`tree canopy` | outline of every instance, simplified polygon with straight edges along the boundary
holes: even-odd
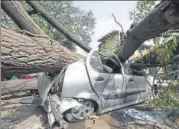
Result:
[[[151,11],[152,10],[153,10],[156,4],[156,1],[154,0],[147,0],[143,1],[137,1],[136,6],[133,10],[129,12],[130,16],[129,18],[131,21],[132,19],[134,23],[138,23],[144,19]]]

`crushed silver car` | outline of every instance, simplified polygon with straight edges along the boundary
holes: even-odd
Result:
[[[99,115],[107,112],[126,107],[132,105],[139,104],[147,100],[151,91],[151,87],[148,82],[152,82],[152,76],[134,75],[132,70],[129,65],[121,63],[117,56],[113,54],[106,56],[99,54],[97,51],[93,50],[87,55],[87,57],[69,65],[63,69],[60,73],[52,76],[51,72],[42,74],[38,81],[38,89],[40,96],[42,99],[42,104],[44,108],[48,114],[48,119],[51,126],[55,122],[63,120],[69,122],[77,122],[85,119],[94,114]]]

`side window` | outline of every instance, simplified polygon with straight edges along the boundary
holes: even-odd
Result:
[[[132,75],[132,72],[131,68],[127,65],[123,65],[124,69],[124,73],[128,75]]]
[[[103,67],[99,54],[96,52],[94,52],[91,57],[90,62],[91,67],[96,71],[101,72],[103,72]]]

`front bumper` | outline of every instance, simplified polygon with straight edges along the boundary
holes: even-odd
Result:
[[[42,105],[47,112],[48,120],[50,126],[51,126],[55,123],[53,122],[59,122],[63,120],[63,116],[65,112],[72,108],[82,106],[78,101],[72,98],[63,98],[61,99],[57,94],[51,95],[49,94],[46,101],[43,103],[42,104]]]

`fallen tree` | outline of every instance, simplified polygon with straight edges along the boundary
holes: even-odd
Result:
[[[53,48],[50,46],[51,42],[47,39],[42,37],[36,36],[32,36],[30,37],[15,33],[15,32],[3,29],[2,28],[1,34],[2,32],[2,53],[1,51],[2,59],[2,74],[21,73],[39,72],[44,71],[54,71],[59,70],[67,64],[71,63],[81,58],[80,56],[72,52],[61,45],[57,42],[53,42]],[[121,50],[119,54],[119,58],[123,61],[127,60],[144,41],[148,39],[153,38],[162,33],[170,29],[179,25],[176,19],[177,17],[176,13],[169,13],[172,9],[177,11],[178,6],[171,8],[171,3],[166,3],[169,1],[164,1],[161,5],[156,8],[153,12],[140,23],[131,29],[127,35],[126,39],[124,41],[124,45]],[[21,28],[36,34],[39,32],[34,32],[30,29],[25,27],[32,23],[30,17],[25,17],[29,14],[19,15],[22,17],[14,17],[13,11],[19,13],[24,10],[22,8],[18,8],[19,6],[14,5],[12,9],[11,7],[5,9],[5,6],[10,6],[10,4],[3,5],[6,1],[3,1],[2,5],[5,12],[18,24],[26,20],[28,24],[20,25],[18,26]],[[174,20],[172,20],[168,17],[173,17]],[[11,3],[15,1],[10,1]],[[32,26],[35,27],[35,25]],[[16,4],[18,3],[13,3]]]
[[[37,90],[37,85],[36,87],[37,81],[37,79],[30,79],[26,80],[24,79],[20,79],[18,80],[12,80],[6,81],[2,81],[1,86],[2,84],[1,90],[2,90],[1,94],[2,96],[5,95],[12,94],[16,92],[24,91],[29,90]]]
[[[10,76],[17,73],[19,74],[26,73],[39,72],[52,71],[50,72],[56,71],[60,71],[64,66],[80,59],[82,56],[70,51],[70,50],[61,45],[60,44],[59,42],[55,41],[49,40],[48,36],[43,32],[40,28],[31,18],[23,8],[20,2],[21,1],[3,1],[1,2],[2,8],[8,15],[18,26],[23,31],[19,30],[17,30],[21,33],[17,33],[13,31],[1,28],[1,51],[2,73],[2,77]]]
[[[119,57],[122,61],[126,61],[135,51],[142,43],[149,39],[154,38],[158,36],[162,33],[165,32],[170,29],[179,27],[179,7],[178,3],[174,3],[170,1],[162,1],[145,19],[136,25],[127,32],[127,35],[125,40],[124,41],[123,46],[120,50]]]
[[[80,59],[82,56],[79,55],[62,46],[62,45],[57,42],[53,42],[52,46],[51,47],[51,43],[47,38],[23,35],[19,33],[9,30],[2,28],[1,29],[1,56],[2,70],[2,74],[5,75],[13,73],[30,73],[34,72],[51,71],[60,71],[64,66]]]

